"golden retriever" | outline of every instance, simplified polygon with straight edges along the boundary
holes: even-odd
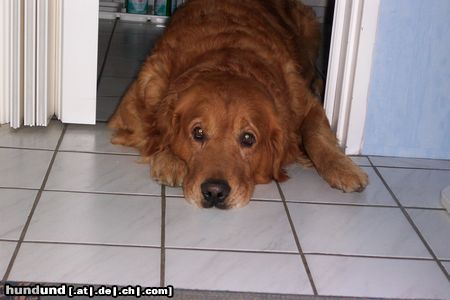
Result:
[[[272,180],[283,181],[289,178],[282,167],[295,162],[314,166],[322,177],[333,187],[347,192],[362,191],[368,183],[367,175],[341,152],[320,102],[315,95],[320,91],[322,82],[318,76],[314,65],[319,49],[319,26],[311,9],[294,0],[190,0],[176,12],[162,37],[144,63],[136,79],[129,88],[108,125],[115,130],[112,142],[137,148],[144,159],[150,163],[152,177],[161,183],[172,186],[182,186],[186,200],[200,207],[232,208],[247,205],[256,184],[268,183]]]

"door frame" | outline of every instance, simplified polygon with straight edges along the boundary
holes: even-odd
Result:
[[[378,22],[378,16],[380,0],[338,0],[335,4],[327,79],[324,108],[332,128],[336,133],[340,145],[344,150],[346,154],[360,155],[364,139],[364,130],[366,117],[372,65]]]
[[[63,123],[96,124],[97,76],[98,29],[99,23],[99,0],[64,0],[62,3],[62,28],[61,37],[62,41],[61,60],[62,71],[61,82],[61,101],[60,105],[56,105],[57,113],[60,112],[60,118]]]

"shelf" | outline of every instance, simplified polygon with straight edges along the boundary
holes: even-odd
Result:
[[[114,19],[118,18],[125,21],[140,22],[147,22],[149,21],[155,24],[165,25],[168,21],[170,17],[164,16],[151,15],[137,14],[133,14],[118,12],[110,12],[100,11],[99,14],[99,18],[102,19]]]

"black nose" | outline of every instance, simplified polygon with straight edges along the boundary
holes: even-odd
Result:
[[[212,206],[218,204],[222,203],[228,196],[231,189],[227,181],[218,179],[208,179],[201,184],[201,191],[206,202]]]

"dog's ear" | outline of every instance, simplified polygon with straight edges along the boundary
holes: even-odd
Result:
[[[272,180],[283,181],[289,178],[283,169],[286,154],[287,138],[284,132],[279,125],[272,120],[269,120],[270,126],[266,127],[267,132],[263,135],[264,137],[260,146],[260,151],[257,152],[253,159],[253,164],[255,168],[254,178],[256,183],[266,183]]]
[[[285,161],[287,141],[287,137],[285,133],[278,127],[273,129],[270,138],[270,146],[272,150],[272,161],[273,173],[272,175],[274,179],[280,182],[287,180],[289,178],[285,171],[282,167],[283,167],[283,162]]]
[[[178,127],[178,122],[174,112],[174,104],[177,99],[177,93],[169,93],[156,105],[146,108],[145,124],[148,124],[145,130],[147,139],[143,155],[150,156],[155,153],[164,150],[169,146]]]

